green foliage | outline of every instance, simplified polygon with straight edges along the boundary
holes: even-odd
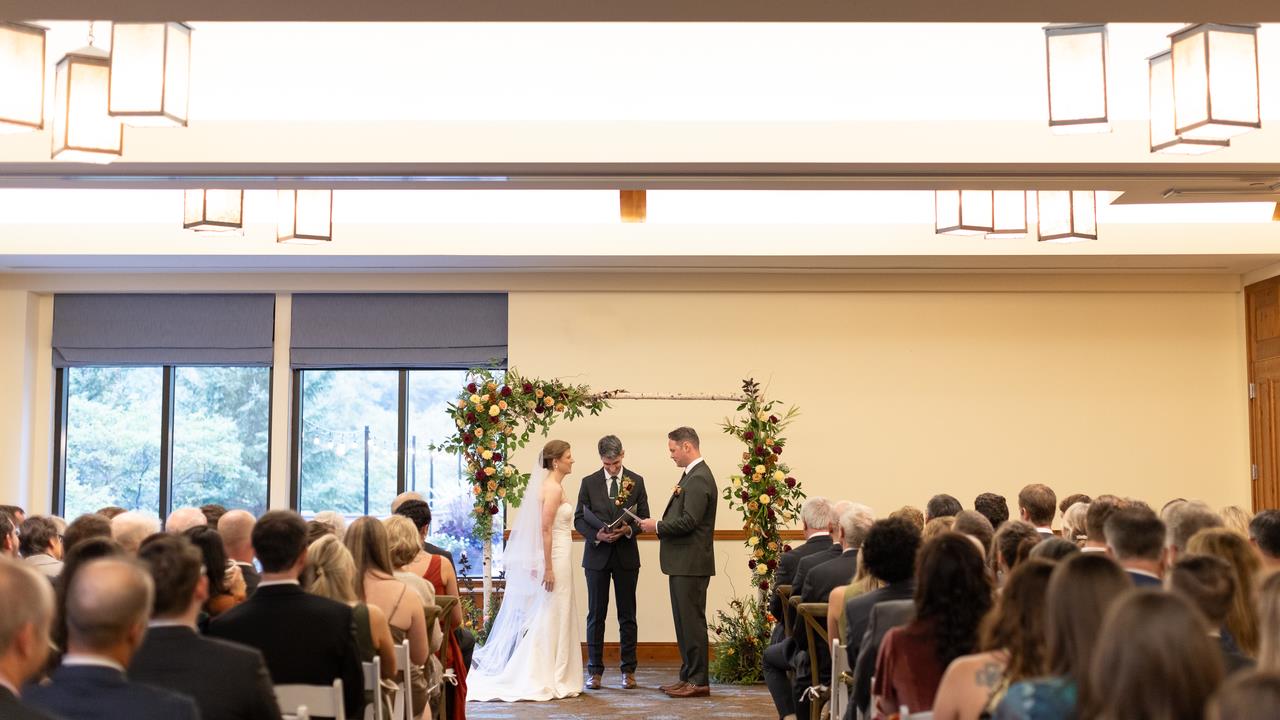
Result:
[[[745,600],[735,598],[730,603],[729,613],[718,609],[715,621],[708,627],[715,637],[714,647],[709,669],[713,679],[721,683],[744,684],[754,684],[762,681],[763,653],[768,644],[771,628],[767,615],[759,601],[753,598]]]

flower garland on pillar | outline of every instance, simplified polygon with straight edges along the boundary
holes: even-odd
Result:
[[[747,447],[742,456],[741,474],[730,475],[730,483],[722,493],[731,508],[742,511],[747,546],[751,554],[747,564],[752,573],[752,580],[763,594],[768,591],[780,555],[792,548],[781,541],[780,525],[791,523],[798,514],[805,495],[787,464],[779,459],[787,442],[780,434],[798,414],[798,409],[792,406],[779,417],[774,411],[779,402],[764,399],[759,384],[752,379],[746,379],[742,386],[745,399],[736,409],[746,415],[739,419],[726,418],[722,426],[724,432],[741,440]]]

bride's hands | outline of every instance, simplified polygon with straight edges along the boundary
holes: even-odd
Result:
[[[553,592],[555,584],[555,578],[553,570],[548,567],[544,573],[543,586],[547,592]]]

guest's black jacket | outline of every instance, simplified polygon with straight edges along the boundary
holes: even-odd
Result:
[[[162,626],[149,629],[141,646],[131,661],[128,673],[131,680],[167,689],[187,695],[194,699],[201,713],[201,720],[280,720],[281,716],[276,700],[271,679],[261,653],[256,649],[223,640],[198,636],[193,629],[183,626]]]

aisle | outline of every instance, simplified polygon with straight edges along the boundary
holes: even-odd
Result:
[[[470,703],[467,709],[468,720],[493,720],[518,718],[522,720],[576,720],[580,718],[645,718],[651,720],[674,720],[688,718],[722,718],[773,720],[776,716],[767,689],[763,684],[750,686],[713,685],[710,698],[674,700],[665,696],[656,687],[672,680],[678,667],[663,667],[641,668],[637,673],[638,689],[626,691],[613,687],[621,678],[613,668],[605,676],[606,687],[598,691],[585,691],[582,697],[546,703]]]

